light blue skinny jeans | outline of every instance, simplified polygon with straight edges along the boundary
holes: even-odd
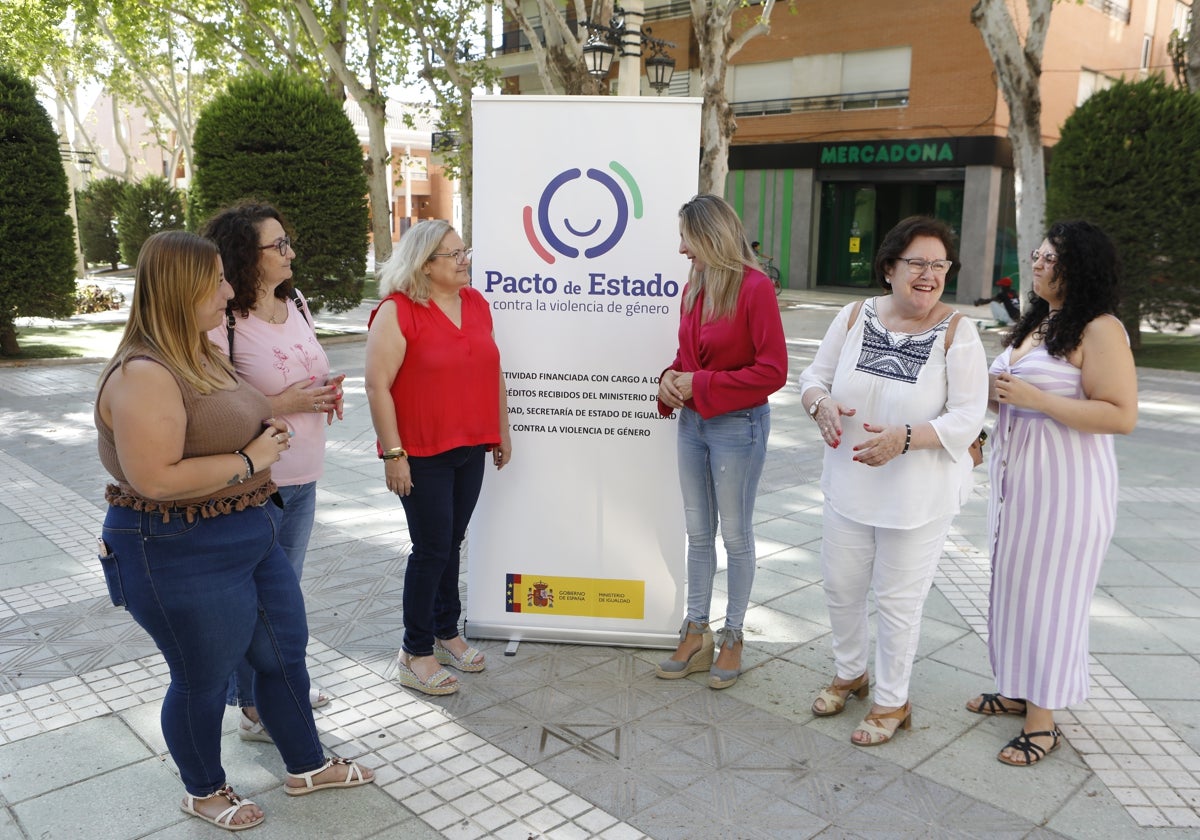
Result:
[[[681,409],[678,430],[678,460],[688,542],[687,559],[687,620],[700,624],[708,623],[716,564],[716,535],[719,527],[728,560],[725,628],[742,629],[755,572],[756,556],[753,528],[753,513],[758,483],[763,469],[770,426],[770,408],[766,404],[749,409],[733,411],[706,420],[689,407]]]
[[[275,523],[278,544],[283,550],[298,580],[300,580],[315,515],[316,481],[303,484],[279,486],[278,491],[284,503],[282,510],[273,504],[264,505]],[[254,671],[248,660],[243,660],[231,676],[226,698],[227,704],[242,707],[255,706],[253,690]]]

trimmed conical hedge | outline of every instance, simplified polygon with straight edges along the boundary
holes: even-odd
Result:
[[[317,310],[323,304],[338,312],[360,303],[368,239],[367,181],[364,173],[362,147],[340,103],[327,95],[319,84],[279,73],[240,79],[204,108],[194,135],[195,171],[190,199],[190,222],[196,227],[222,207],[247,199],[263,200],[275,205],[289,222],[297,256],[293,266],[293,280]]]

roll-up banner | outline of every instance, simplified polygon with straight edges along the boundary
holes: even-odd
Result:
[[[471,637],[673,648],[683,613],[685,589],[685,537],[676,461],[676,420],[657,414],[657,376],[675,357],[681,295],[690,265],[679,252],[678,209],[696,193],[700,142],[700,99],[483,95],[473,100],[473,285],[490,301],[508,392],[514,458],[501,472],[489,467],[468,536],[467,634]]]

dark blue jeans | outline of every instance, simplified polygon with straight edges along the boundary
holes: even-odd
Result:
[[[323,766],[324,756],[308,700],[309,680],[304,659],[309,632],[297,576],[276,541],[274,524],[265,506],[190,522],[180,514],[142,513],[113,505],[106,516],[103,537],[111,553],[101,560],[114,604],[124,606],[155,642],[169,666],[171,680],[163,701],[161,721],[165,741],[189,793],[207,797],[227,781],[219,756],[225,694],[230,676],[243,657],[249,660],[255,672],[255,691],[259,711],[290,773],[308,772]]]
[[[402,648],[411,656],[431,656],[435,638],[450,639],[457,636],[461,606],[458,587],[461,545],[482,486],[486,446],[458,447],[430,457],[409,457],[413,486],[410,495],[401,497],[413,547],[407,564],[403,595],[404,633]]]
[[[284,505],[282,509],[271,503],[264,506],[275,522],[277,539],[298,579],[300,579],[314,521],[316,481],[304,484],[279,486],[278,491]],[[254,706],[253,685],[253,669],[248,661],[242,661],[231,678],[226,698],[227,704],[241,707]]]

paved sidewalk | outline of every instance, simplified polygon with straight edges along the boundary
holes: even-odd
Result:
[[[821,447],[792,385],[773,398],[772,438],[757,506],[759,568],[747,623],[746,674],[727,692],[711,692],[702,674],[671,683],[654,679],[659,651],[526,643],[510,658],[500,642],[482,642],[490,666],[448,699],[417,696],[392,681],[407,534],[399,503],[383,488],[362,384],[363,344],[354,339],[329,346],[332,364],[347,373],[346,420],[332,427],[304,584],[310,623],[311,674],[335,701],[315,717],[329,751],[360,758],[378,770],[378,786],[293,800],[281,790],[282,766],[272,747],[238,741],[235,714],[229,714],[223,755],[231,781],[269,813],[254,838],[656,838],[1200,838],[1200,376],[1141,369],[1139,428],[1117,444],[1122,477],[1118,531],[1100,580],[1091,623],[1093,699],[1060,715],[1068,744],[1035,769],[1006,768],[993,758],[1020,722],[969,715],[962,702],[991,685],[984,641],[988,574],[985,540],[986,474],[979,468],[974,496],[953,527],[928,606],[913,682],[914,728],[883,748],[857,749],[847,739],[865,707],[854,702],[840,717],[816,719],[807,708],[831,675],[828,628],[818,570]],[[159,732],[158,711],[167,678],[159,655],[131,618],[110,604],[93,549],[103,515],[103,473],[95,456],[92,397],[100,364],[0,367],[0,682],[0,838],[178,838],[219,836],[216,830],[179,812],[182,789]],[[793,383],[845,296],[787,293],[784,311]],[[317,321],[341,328],[365,324],[363,308]]]

